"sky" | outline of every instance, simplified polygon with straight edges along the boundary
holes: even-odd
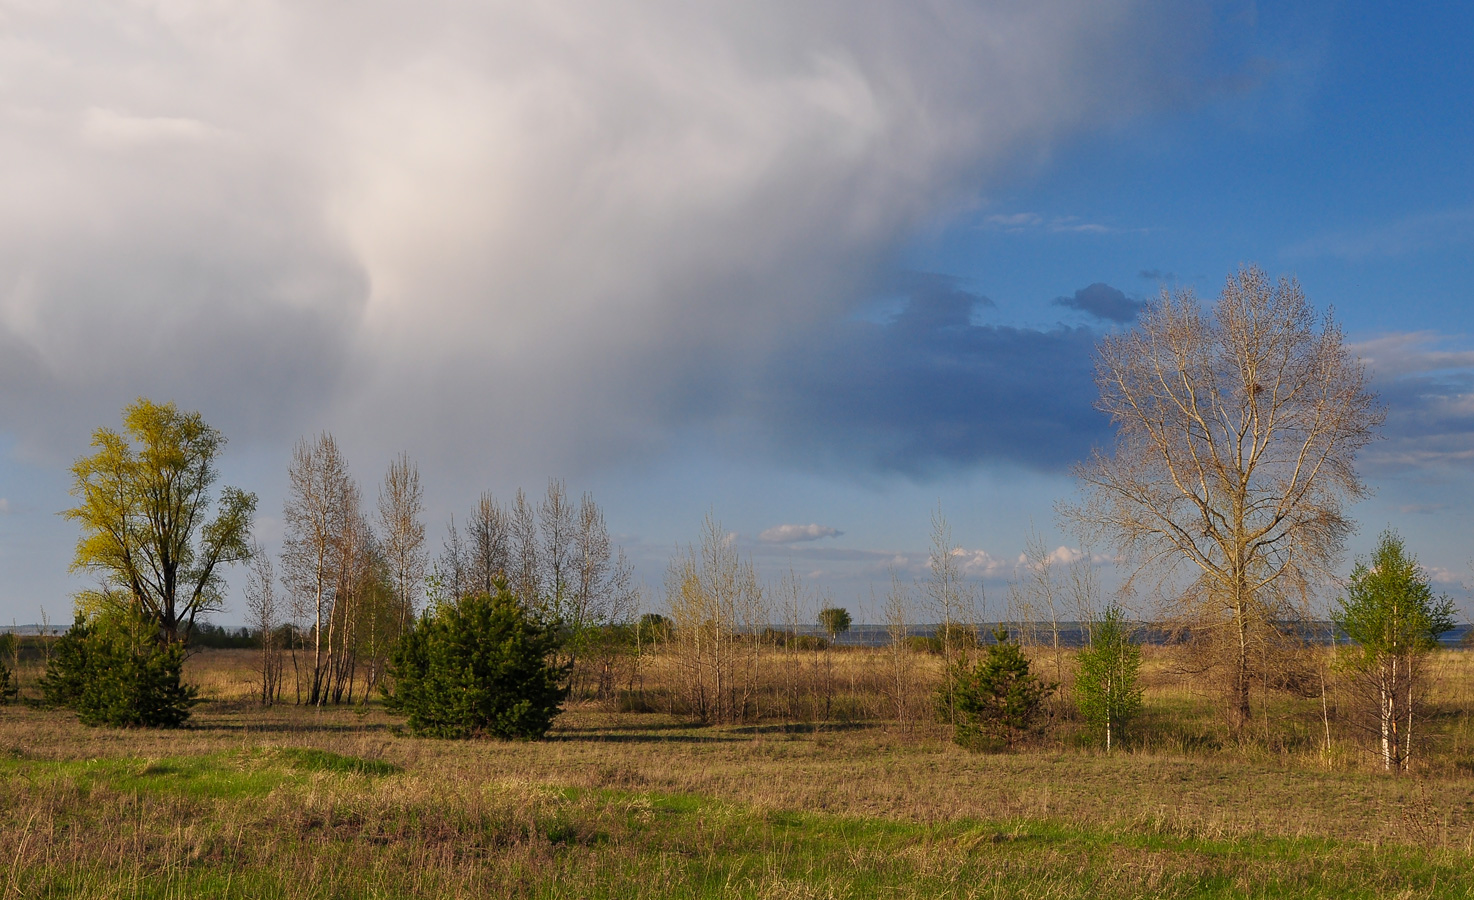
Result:
[[[1474,115],[1474,7],[1438,3],[1413,16],[1377,3],[962,2],[488,3],[89,2],[0,2],[0,623],[69,620],[72,595],[96,578],[68,571],[78,534],[66,519],[71,463],[139,395],[198,411],[227,437],[220,481],[258,494],[257,538],[276,548],[292,445],[328,430],[370,498],[392,457],[406,451],[422,470],[431,547],[482,493],[540,495],[551,477],[595,498],[658,608],[665,562],[714,515],[769,581],[795,571],[824,599],[873,618],[892,576],[922,577],[935,514],[947,519],[965,569],[996,616],[1030,532],[1068,557],[1078,548],[1053,511],[1075,492],[1070,466],[1112,439],[1092,382],[1094,347],[1163,290],[1191,289],[1209,301],[1241,264],[1296,278],[1317,309],[1331,308],[1389,410],[1382,436],[1358,458],[1372,497],[1357,504],[1346,566],[1392,526],[1468,618],[1474,473]],[[243,621],[235,592],[220,622]]]

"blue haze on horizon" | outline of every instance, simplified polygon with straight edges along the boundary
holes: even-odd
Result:
[[[1075,543],[1054,521],[1054,503],[1071,495],[1070,464],[1111,439],[1091,382],[1093,346],[1160,291],[1190,288],[1209,301],[1241,264],[1296,277],[1317,308],[1332,308],[1390,410],[1383,437],[1359,458],[1373,497],[1359,504],[1349,560],[1394,526],[1468,618],[1474,485],[1474,60],[1474,9],[1447,4],[1415,15],[1374,3],[1044,3],[1033,7],[941,0],[924,7],[879,1],[856,7],[755,3],[727,13],[658,2],[618,16],[597,4],[428,4],[414,17],[387,3],[365,3],[352,20],[287,4],[223,3],[206,10],[133,8],[109,18],[81,1],[14,13],[0,55],[0,198],[0,621],[68,620],[71,594],[90,580],[67,572],[76,533],[64,519],[71,460],[139,394],[199,410],[229,438],[221,480],[260,494],[259,537],[275,546],[292,442],[331,429],[370,499],[391,455],[408,450],[424,475],[431,546],[483,491],[539,494],[550,477],[594,495],[658,604],[664,561],[714,513],[771,580],[791,568],[831,600],[871,618],[891,579],[924,574],[932,514],[940,507],[994,615],[1031,528],[1068,556]]]

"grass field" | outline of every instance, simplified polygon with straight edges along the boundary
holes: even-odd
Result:
[[[769,723],[703,728],[666,713],[614,713],[590,704],[573,704],[546,741],[536,743],[444,742],[403,736],[378,706],[317,710],[252,704],[246,651],[213,651],[192,658],[187,674],[205,695],[187,730],[123,731],[83,728],[69,714],[13,706],[0,709],[0,897],[727,897],[1474,897],[1474,782],[1454,762],[1398,779],[1297,744],[1223,746],[1190,686],[1158,684],[1149,695],[1148,739],[1111,756],[1065,739],[1012,755],[968,755],[930,726],[904,732],[892,723],[855,716],[828,725]],[[1464,688],[1465,658],[1451,653],[1438,684],[1446,702]],[[1467,723],[1448,711],[1439,723],[1446,759],[1456,759]],[[1273,727],[1293,734],[1298,711],[1275,711]],[[851,654],[842,663],[855,685],[865,657]]]

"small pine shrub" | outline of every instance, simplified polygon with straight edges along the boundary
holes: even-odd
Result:
[[[13,634],[0,635],[0,706],[5,705],[17,696],[18,688],[15,682],[15,676],[5,661],[5,656],[12,656],[16,655],[17,637]]]
[[[45,704],[75,710],[82,723],[91,726],[135,727],[178,727],[188,719],[190,707],[197,701],[194,689],[182,684],[180,678],[186,650],[182,644],[165,642],[155,625],[135,611],[109,610],[90,622],[79,615],[71,629],[57,641],[41,685]]]
[[[460,739],[487,736],[503,739],[537,739],[547,733],[567,694],[565,681],[569,668],[553,659],[560,646],[557,630],[530,615],[514,594],[502,586],[495,595],[472,595],[434,606],[401,640],[390,659],[391,682],[384,688],[388,708],[406,714],[408,730],[417,735]]]
[[[954,740],[960,745],[975,751],[992,751],[1015,748],[1023,737],[1033,730],[1045,701],[1058,686],[1043,681],[1031,672],[1030,665],[1018,644],[1010,639],[1008,631],[1001,626],[994,631],[995,643],[987,647],[984,657],[973,668],[961,660],[952,665],[952,677],[955,684],[957,719]],[[945,702],[945,697],[939,697],[939,704]]]

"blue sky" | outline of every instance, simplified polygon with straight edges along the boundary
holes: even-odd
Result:
[[[1466,602],[1474,479],[1474,326],[1469,308],[1474,238],[1473,10],[1451,4],[1410,13],[1376,4],[1044,3],[1029,8],[938,0],[929,4],[750,5],[724,12],[657,3],[618,17],[594,3],[427,5],[412,18],[388,4],[365,4],[351,20],[287,4],[141,5],[105,15],[84,2],[15,13],[0,51],[0,198],[0,620],[64,619],[83,578],[66,573],[76,535],[65,521],[69,461],[138,394],[198,409],[230,438],[223,479],[261,495],[260,537],[275,544],[290,447],[300,436],[333,430],[369,495],[392,454],[407,449],[424,471],[432,544],[481,491],[539,493],[551,476],[594,494],[647,582],[657,589],[666,558],[713,512],[774,580],[790,566],[838,602],[866,610],[894,567],[910,578],[925,564],[931,516],[940,507],[995,611],[1030,528],[1067,547],[1052,508],[1072,491],[1069,464],[1110,437],[1090,384],[1092,344],[1165,286],[1211,298],[1241,263],[1297,277],[1316,307],[1331,306],[1390,407],[1385,434],[1361,458],[1374,497],[1358,505],[1354,553],[1395,525],[1449,593]]]

